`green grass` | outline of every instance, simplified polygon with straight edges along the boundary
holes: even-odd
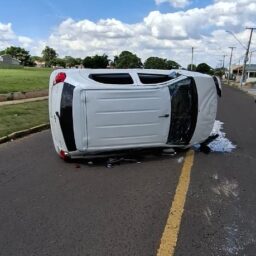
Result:
[[[45,89],[49,88],[48,87],[49,78],[52,71],[52,69],[48,68],[27,68],[27,67],[23,69],[0,69],[0,94],[3,93],[1,94],[12,92],[24,92]]]
[[[45,123],[49,122],[48,115],[48,101],[47,100],[43,101],[33,102],[6,106],[0,106],[0,138],[14,132],[29,128]]]

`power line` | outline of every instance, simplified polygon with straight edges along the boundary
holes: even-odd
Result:
[[[246,48],[236,36],[232,31],[226,30],[226,32],[232,35],[239,43],[245,50]]]
[[[256,51],[256,50],[254,50],[250,51],[250,53],[249,64],[251,64],[252,54],[252,53]]]
[[[236,62],[234,63],[239,62],[240,64],[240,60],[244,58],[244,54],[239,57],[234,59],[233,58],[233,63]]]

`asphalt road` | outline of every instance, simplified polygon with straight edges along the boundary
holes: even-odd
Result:
[[[54,151],[49,130],[12,142],[0,145],[0,255],[9,256],[64,255],[136,255],[141,256],[156,255],[175,192],[183,163],[184,154],[180,153],[174,158],[149,156],[141,160],[141,163],[124,163],[107,169],[102,161],[91,166],[85,161],[78,163],[64,163]],[[238,146],[232,153],[212,153],[208,155],[198,152],[196,154],[176,249],[175,255],[215,256],[236,255],[255,255],[256,247],[256,147],[256,105],[253,98],[233,88],[224,88],[223,98],[219,102],[218,120],[224,121],[224,130],[231,141]]]
[[[245,256],[252,256],[256,255],[256,219],[255,215],[256,211],[256,105],[252,96],[233,88],[226,88],[225,86],[223,96],[220,101],[217,119],[224,122],[224,130],[227,136],[233,143],[237,145],[237,149],[231,153],[213,153],[209,155],[205,155],[200,153],[195,155],[195,161],[192,172],[192,177],[184,213],[178,242],[175,255],[207,255],[229,256],[234,255]]]

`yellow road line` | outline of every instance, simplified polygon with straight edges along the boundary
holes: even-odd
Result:
[[[158,251],[156,256],[170,256],[174,255],[176,245],[180,227],[182,215],[183,214],[186,197],[190,181],[190,177],[191,171],[193,165],[194,157],[194,151],[191,150],[187,152],[184,163],[179,180],[176,190],[175,196],[171,207],[165,228],[163,233]]]

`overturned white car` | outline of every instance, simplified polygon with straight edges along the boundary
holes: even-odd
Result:
[[[209,136],[212,130],[216,115],[217,107],[217,94],[221,94],[221,84],[217,78],[199,73],[180,70],[110,69],[64,69],[53,71],[50,78],[49,91],[49,112],[52,135],[56,151],[63,159],[86,157],[105,152],[135,149],[156,148],[174,148],[178,147],[185,148],[195,144],[204,142]]]

